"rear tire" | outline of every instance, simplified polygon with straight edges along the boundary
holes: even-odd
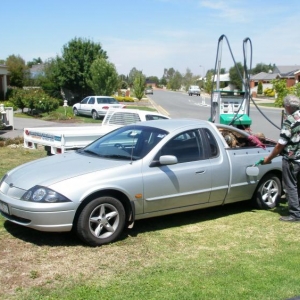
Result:
[[[282,190],[281,180],[274,174],[267,174],[267,175],[263,177],[259,183],[259,184],[253,197],[254,202],[258,208],[263,209],[270,209],[275,208],[278,204],[281,196]]]
[[[80,214],[76,226],[76,231],[79,238],[87,244],[91,246],[99,246],[110,243],[114,241],[119,237],[123,230],[125,225],[125,210],[121,202],[115,198],[107,196],[103,197],[97,198],[88,203],[83,209]]]
[[[97,112],[98,111],[92,111],[92,117],[95,121],[96,120],[100,117],[99,116]]]

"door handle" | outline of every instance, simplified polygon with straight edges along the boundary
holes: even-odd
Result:
[[[194,173],[198,174],[202,174],[205,173],[205,170],[201,170],[203,171],[197,171]]]

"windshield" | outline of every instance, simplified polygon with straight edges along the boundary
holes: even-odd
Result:
[[[136,160],[143,158],[146,155],[154,148],[156,144],[164,138],[168,133],[167,131],[156,128],[145,126],[130,125],[123,127],[111,132],[95,141],[95,142],[80,150],[81,153],[85,153],[90,155],[94,155],[106,158]]]

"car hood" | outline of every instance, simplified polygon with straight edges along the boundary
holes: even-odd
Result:
[[[41,159],[27,163],[16,168],[9,172],[8,177],[5,181],[9,184],[22,189],[28,189],[36,185],[40,185],[47,186],[67,179],[94,172],[101,171],[130,164],[130,161],[106,159],[79,154],[75,152],[68,152],[70,153],[61,154]]]

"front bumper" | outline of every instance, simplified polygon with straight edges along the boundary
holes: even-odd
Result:
[[[1,192],[0,193],[0,212],[3,217],[7,220],[19,225],[35,229],[41,231],[58,232],[62,232],[69,231],[72,229],[74,217],[76,212],[76,209],[73,202],[63,203],[39,203],[29,202],[8,197]]]

